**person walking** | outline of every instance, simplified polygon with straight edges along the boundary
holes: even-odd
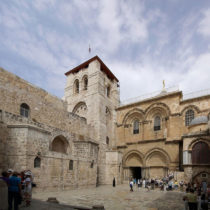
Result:
[[[134,192],[133,191],[133,180],[131,180],[130,183],[130,191]]]
[[[18,176],[18,173],[16,172],[12,172],[14,173],[10,176],[9,180],[8,195],[8,200],[9,208],[7,209],[12,210],[13,202],[14,200],[14,210],[18,210],[18,206],[20,201],[21,193],[21,180]]]

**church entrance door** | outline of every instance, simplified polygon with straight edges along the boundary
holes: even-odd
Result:
[[[136,179],[137,180],[142,178],[141,171],[142,173],[141,167],[130,167],[130,170],[132,178]]]

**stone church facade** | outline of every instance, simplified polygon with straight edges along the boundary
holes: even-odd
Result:
[[[1,68],[0,69],[0,172],[9,168],[19,171],[29,169],[33,172],[35,181],[38,189],[63,189],[61,190],[83,187],[96,186],[100,184],[111,184],[114,176],[119,184],[128,181],[131,177],[142,178],[160,178],[172,172],[176,179],[210,181],[210,94],[183,100],[182,91],[170,91],[164,90],[153,97],[121,106],[119,98],[119,81],[99,57],[96,56],[76,67],[65,74],[67,78],[64,98],[60,99],[16,76]]]

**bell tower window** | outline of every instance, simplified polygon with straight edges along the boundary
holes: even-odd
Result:
[[[106,96],[109,97],[110,97],[110,86],[107,86],[106,89]]]
[[[84,90],[87,90],[88,88],[88,79],[86,75],[83,80]]]
[[[74,83],[74,93],[78,94],[79,92],[79,80],[77,78]]]

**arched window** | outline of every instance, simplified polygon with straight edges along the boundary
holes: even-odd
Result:
[[[109,97],[110,97],[110,86],[107,86],[106,89],[106,96]]]
[[[139,120],[135,120],[133,123],[133,134],[138,134],[139,132]]]
[[[79,80],[77,78],[74,83],[74,93],[79,93]]]
[[[69,170],[73,170],[73,160],[70,160],[69,163]]]
[[[37,156],[34,160],[34,168],[40,168],[41,166],[41,159],[38,157]]]
[[[161,129],[161,120],[159,116],[156,116],[154,120],[154,131],[157,131]]]
[[[27,104],[23,103],[22,103],[20,107],[20,115],[28,118],[29,116],[30,108]]]
[[[83,79],[83,82],[84,90],[87,90],[88,88],[88,79],[86,75]]]
[[[58,136],[53,140],[52,145],[52,151],[58,152],[61,153],[66,153],[67,148],[68,144],[66,139],[65,138],[61,136]]]
[[[109,137],[107,135],[106,140],[106,144],[109,145]]]
[[[199,142],[195,144],[192,149],[192,164],[210,164],[210,150],[208,144],[204,142]]]
[[[189,126],[190,122],[194,119],[194,111],[192,110],[188,110],[185,115],[185,125],[188,126]]]

